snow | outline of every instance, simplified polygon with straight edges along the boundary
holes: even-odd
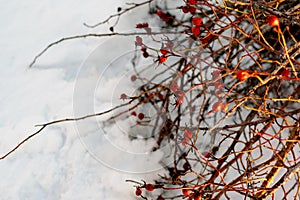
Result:
[[[111,77],[105,67],[114,59],[118,51],[106,49],[116,40],[110,38],[96,38],[80,39],[61,43],[49,49],[37,62],[32,68],[27,68],[33,58],[50,43],[63,37],[89,33],[96,33],[107,32],[109,25],[105,25],[92,30],[84,27],[82,23],[94,24],[114,13],[119,5],[124,5],[123,1],[101,1],[65,0],[58,3],[48,0],[39,2],[31,0],[22,2],[13,0],[2,5],[0,23],[2,28],[0,32],[1,58],[0,137],[0,152],[2,156],[14,147],[22,140],[40,128],[35,125],[55,120],[104,111],[114,105],[122,102],[117,98],[122,90],[134,91],[134,86],[123,84],[123,79],[128,76],[128,71],[111,70],[115,78]],[[108,126],[106,130],[113,134],[105,134],[99,121],[106,119],[102,117],[78,122],[66,122],[49,126],[36,136],[27,142],[7,158],[0,161],[0,199],[76,199],[134,199],[134,185],[125,182],[126,179],[139,180],[153,180],[162,169],[159,162],[163,155],[160,151],[153,153],[149,151],[155,141],[131,140],[122,132],[130,118],[121,120],[115,125]],[[130,13],[128,22],[123,19],[120,28],[126,29],[132,22],[134,15]],[[113,90],[109,89],[113,85],[120,85]],[[124,51],[120,46],[118,42],[117,49]],[[99,85],[104,80],[106,84]],[[90,55],[100,56],[96,58]],[[118,124],[122,125],[121,130]]]

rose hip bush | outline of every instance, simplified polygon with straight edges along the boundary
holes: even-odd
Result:
[[[148,53],[144,58],[152,57],[158,68],[165,68],[171,75],[158,83],[150,79],[142,86],[146,89],[141,95],[148,99],[143,103],[152,104],[165,111],[160,132],[156,136],[158,145],[154,149],[160,148],[162,143],[167,143],[172,146],[173,163],[165,167],[169,173],[161,175],[161,179],[151,183],[133,181],[141,198],[148,199],[255,199],[299,199],[299,120],[300,102],[299,97],[300,87],[298,74],[300,66],[299,57],[300,52],[299,31],[299,3],[288,1],[275,2],[203,1],[183,1],[175,9],[169,0],[166,7],[157,7],[152,14],[161,20],[160,25],[165,32],[165,38],[160,40],[155,37],[154,41],[160,43],[160,48],[136,40],[137,48]],[[146,22],[141,22],[136,28],[146,28],[140,24],[147,24],[147,32],[151,37],[151,26]],[[204,149],[202,138],[207,134],[211,136]],[[147,189],[148,184],[154,184],[154,191]],[[174,38],[168,32],[176,31],[178,35]]]
[[[93,26],[85,25],[92,28],[117,18],[117,22],[110,28],[111,33],[103,34],[92,34],[65,38],[51,44],[35,58],[32,64],[50,47],[65,40],[83,37],[98,37],[120,35],[136,36],[134,42],[139,57],[152,63],[151,67],[157,72],[150,77],[144,75],[143,69],[134,70],[129,79],[140,88],[134,95],[120,94],[120,100],[125,103],[111,110],[117,110],[125,105],[130,107],[126,112],[120,111],[109,119],[114,119],[125,115],[137,117],[137,124],[151,130],[156,141],[153,151],[160,150],[168,153],[173,162],[164,163],[167,174],[160,174],[161,178],[150,182],[142,180],[128,180],[135,188],[134,192],[138,198],[149,199],[300,199],[300,189],[299,181],[300,157],[299,137],[300,89],[299,79],[300,59],[300,2],[285,0],[279,1],[232,1],[228,0],[220,1],[188,0],[177,1],[165,0],[151,0],[140,3],[133,3],[124,8],[118,8],[117,14],[111,16],[106,20]],[[144,6],[149,6],[149,21],[142,21],[132,26],[137,32],[123,33],[114,32],[120,17],[126,17],[126,13]],[[136,109],[145,106],[153,107],[155,111],[150,116]],[[47,125],[64,121],[64,120],[43,124],[42,129]],[[165,151],[165,147],[172,150]],[[98,114],[88,116],[102,115],[103,113]]]

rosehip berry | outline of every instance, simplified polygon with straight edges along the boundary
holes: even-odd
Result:
[[[158,56],[159,64],[161,64],[167,61],[168,57],[164,55],[160,56]]]
[[[147,58],[148,56],[149,58],[149,55],[147,51],[144,51],[143,53],[143,57]]]
[[[143,41],[141,37],[137,36],[136,37],[136,43],[135,41],[136,46],[141,46],[143,43]]]
[[[198,36],[200,33],[200,27],[196,26],[194,27],[192,27],[192,33],[195,35],[193,36]]]
[[[189,0],[188,2],[192,5],[196,4],[196,0]]]
[[[236,72],[236,78],[240,80],[241,81],[243,81],[249,78],[251,75],[249,70],[238,70],[240,71]]]
[[[148,23],[140,23],[136,25],[136,28],[147,28],[149,26]]]
[[[134,111],[132,112],[131,113],[132,116],[136,116],[136,112]]]
[[[188,170],[191,168],[190,164],[187,162],[186,161],[183,165],[183,169],[187,171]]]
[[[135,192],[136,196],[140,196],[142,194],[142,190],[139,188],[137,188]]]
[[[186,6],[182,6],[181,8],[183,12],[184,13],[188,13],[189,12],[189,8]]]
[[[274,15],[272,15],[268,17],[267,20],[269,24],[270,25],[274,27],[274,26],[278,26],[279,28],[280,22],[280,21],[278,17]]]
[[[177,106],[181,105],[184,101],[184,97],[178,97],[177,101],[176,99],[176,104]]]
[[[191,14],[195,14],[196,10],[196,8],[191,6],[190,8],[189,6],[189,11]]]
[[[189,196],[191,191],[189,190],[191,189],[182,189],[182,192],[185,197]]]
[[[140,120],[144,119],[144,114],[143,113],[139,113],[138,116],[138,117]]]
[[[170,90],[174,92],[174,93],[178,91],[177,90],[179,89],[179,87],[176,83],[172,83],[170,86]]]
[[[216,89],[221,89],[225,86],[224,85],[221,81],[218,81],[214,83],[215,90]]]
[[[153,184],[146,184],[145,187],[145,189],[151,192],[152,191],[156,188],[155,187]]]
[[[215,79],[219,77],[220,75],[220,74],[219,70],[216,70],[211,73],[213,79]]]
[[[165,48],[161,48],[163,49],[160,49],[161,54],[164,55],[168,54],[170,52]]]
[[[212,112],[216,112],[220,111],[223,105],[221,102],[215,102],[212,107]]]
[[[136,81],[137,77],[134,75],[132,75],[130,79],[131,79],[132,82]]]
[[[202,18],[196,17],[197,18],[192,18],[192,23],[196,26],[201,26],[203,21],[202,22]]]
[[[191,130],[187,129],[185,130],[184,131],[184,135],[185,137],[190,139],[191,138],[193,137],[193,132]]]
[[[286,77],[288,77],[290,75],[290,71],[286,69],[283,69],[281,72],[281,76]]]
[[[184,146],[188,146],[189,144],[189,139],[188,138],[184,138],[181,142],[182,145]]]

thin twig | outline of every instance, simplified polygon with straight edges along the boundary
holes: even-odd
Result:
[[[3,156],[1,158],[0,156],[0,160],[2,160],[4,159],[19,148],[21,146],[30,139],[38,134],[45,128],[50,125],[56,124],[64,122],[75,121],[83,120],[89,118],[99,116],[112,112],[112,111],[122,107],[130,104],[131,101],[123,104],[121,104],[115,107],[102,112],[97,113],[83,116],[82,117],[74,118],[69,118],[57,120],[41,124],[35,126],[41,127],[39,130],[33,133],[24,139],[17,145],[11,150]]]
[[[135,4],[132,6],[123,10],[123,11],[117,13],[110,16],[106,19],[105,20],[98,23],[94,25],[88,25],[87,23],[83,23],[83,25],[89,28],[94,28],[100,25],[104,24],[108,22],[113,18],[117,17],[117,20],[113,26],[114,26],[118,23],[120,16],[126,13],[131,10],[132,10],[140,6],[142,6],[146,4],[150,3],[154,0],[150,0],[140,3]]]
[[[30,68],[36,63],[37,59],[43,55],[48,49],[62,42],[75,39],[93,37],[100,37],[119,36],[124,36],[143,35],[148,35],[148,33],[144,32],[134,32],[130,33],[110,33],[96,34],[92,33],[88,34],[80,35],[73,36],[62,38],[56,41],[51,43],[38,54],[35,57],[29,66]],[[180,32],[165,32],[161,31],[163,32],[152,32],[151,35],[155,35],[172,34],[180,34]]]

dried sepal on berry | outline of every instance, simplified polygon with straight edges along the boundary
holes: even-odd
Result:
[[[120,99],[123,100],[128,99],[128,96],[124,93],[123,92],[120,96]]]

